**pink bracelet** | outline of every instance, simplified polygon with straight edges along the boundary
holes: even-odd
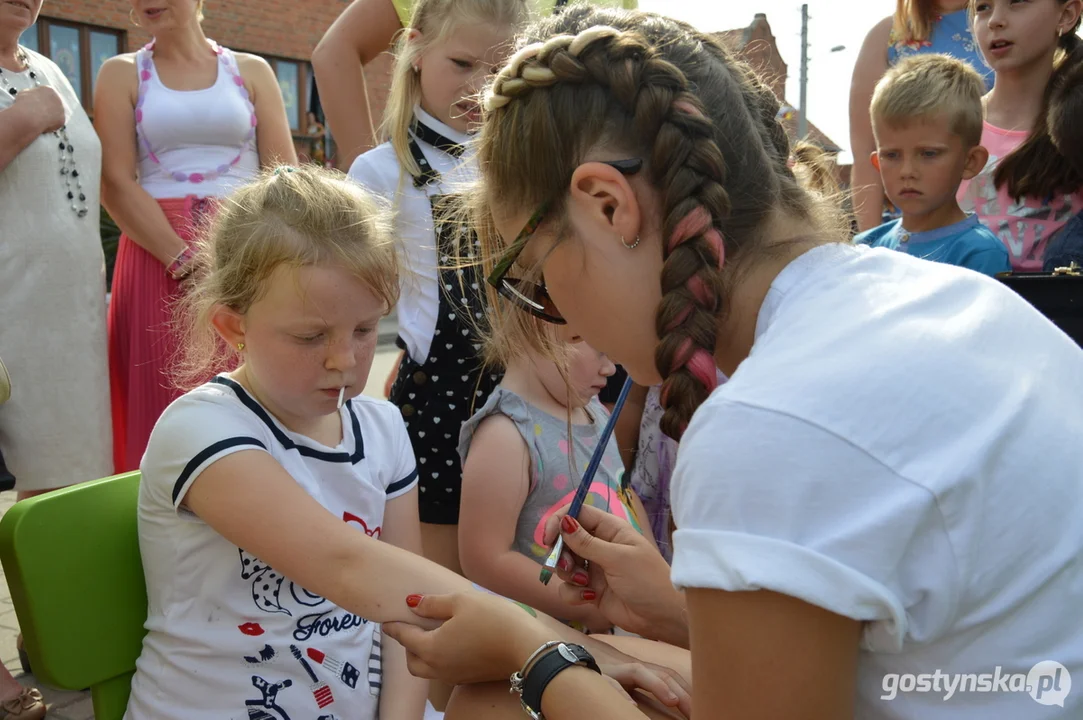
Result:
[[[190,247],[186,247],[171,261],[166,270],[171,278],[178,281],[183,279],[191,273],[191,263],[194,257],[194,252]]]

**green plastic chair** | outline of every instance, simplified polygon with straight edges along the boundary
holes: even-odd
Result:
[[[135,472],[81,484],[16,503],[0,520],[0,557],[35,676],[45,684],[70,691],[90,688],[96,720],[121,720],[126,709],[135,662],[140,652],[147,612],[146,591],[138,544],[136,511],[140,473]]]

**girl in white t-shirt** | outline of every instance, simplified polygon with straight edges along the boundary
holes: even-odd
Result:
[[[314,168],[281,168],[237,192],[224,204],[199,252],[200,270],[183,308],[188,340],[184,370],[194,379],[222,358],[240,360],[238,368],[190,391],[171,404],[155,426],[143,461],[138,512],[140,545],[148,592],[147,632],[132,685],[126,720],[341,718],[421,718],[428,684],[407,674],[402,648],[381,635],[378,623],[402,614],[402,597],[423,582],[451,587],[441,569],[418,558],[413,565],[389,546],[420,553],[415,462],[401,417],[390,403],[361,396],[374,355],[378,321],[390,311],[398,293],[396,253],[375,201],[352,182]]]
[[[500,369],[482,369],[479,350],[481,341],[475,331],[484,313],[481,278],[470,269],[455,265],[450,249],[464,228],[450,217],[454,189],[476,175],[476,165],[464,152],[481,115],[477,97],[483,82],[507,54],[513,34],[528,13],[524,0],[419,0],[400,42],[384,122],[385,143],[358,157],[350,169],[350,177],[391,201],[395,210],[395,231],[403,243],[405,266],[397,314],[399,347],[404,351],[388,395],[404,418],[419,465],[419,510],[425,556],[459,571],[456,535],[460,503],[461,467],[457,451],[458,429],[483,404],[500,378]]]
[[[662,430],[682,441],[670,492],[675,523],[672,572],[630,525],[594,509],[552,525],[588,565],[564,563],[562,597],[591,603],[620,628],[692,648],[694,716],[818,720],[1050,719],[1083,717],[1083,461],[1083,352],[1069,337],[1001,282],[974,272],[846,242],[787,167],[788,147],[775,96],[715,39],[667,17],[575,7],[526,31],[521,49],[493,80],[479,142],[482,258],[499,300],[491,304],[494,331],[525,348],[548,351],[538,321],[564,323],[647,386],[661,382]],[[507,679],[546,638],[525,618],[481,614],[482,600],[426,598],[415,610],[421,617],[455,615],[435,633],[392,627],[430,677]],[[642,717],[592,673],[578,669],[555,676],[539,705],[548,720]],[[470,697],[479,710],[507,702],[504,687]],[[730,379],[716,388],[717,369]]]

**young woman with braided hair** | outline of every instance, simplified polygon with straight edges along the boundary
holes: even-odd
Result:
[[[788,155],[760,84],[714,40],[683,24],[652,15],[575,8],[528,31],[526,43],[491,83],[478,153],[484,184],[479,224],[486,270],[503,300],[491,303],[493,329],[544,350],[537,321],[561,322],[625,367],[640,385],[663,382],[664,430],[682,439],[671,495],[675,522],[673,574],[626,523],[592,510],[550,524],[549,541],[560,532],[572,553],[561,559],[562,592],[570,599],[594,603],[615,625],[692,650],[693,709],[701,717],[790,719],[1000,717],[1048,718],[1079,715],[1083,694],[1068,695],[1066,677],[1083,671],[1083,624],[1071,599],[1082,589],[1083,467],[1072,455],[1083,428],[1083,407],[1063,399],[1083,394],[1083,355],[1070,339],[1002,285],[970,271],[843,242],[785,166]],[[500,678],[523,669],[523,700],[552,720],[642,717],[571,652],[541,645],[551,637],[528,617],[481,598],[456,595],[409,599],[416,614],[445,621],[433,632],[394,624],[384,629],[409,648],[413,672],[446,680]],[[505,685],[461,689],[448,711],[479,719],[514,711]],[[730,379],[714,391],[716,367]],[[960,688],[961,673],[976,678]]]

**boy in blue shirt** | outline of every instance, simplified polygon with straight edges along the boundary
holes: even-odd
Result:
[[[986,90],[981,76],[966,63],[943,55],[924,55],[906,59],[887,72],[875,89],[870,111],[877,148],[871,159],[881,175],[886,194],[903,216],[857,236],[856,243],[899,250],[915,256],[964,267],[990,275],[1012,270],[1005,245],[973,215],[962,211],[955,197],[961,182],[978,174],[988,161],[988,152],[980,144],[983,127],[982,96]]]

